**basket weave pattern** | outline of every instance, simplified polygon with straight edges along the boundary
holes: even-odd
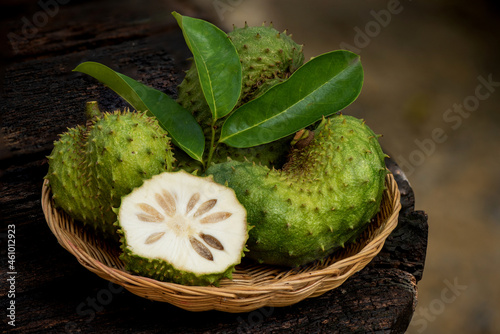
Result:
[[[61,210],[55,208],[47,179],[44,183],[42,191],[42,207],[48,226],[64,248],[76,257],[80,264],[104,279],[123,286],[136,295],[156,301],[167,302],[183,309],[193,311],[217,310],[231,313],[251,311],[266,306],[278,307],[292,305],[304,299],[319,296],[339,286],[349,277],[366,266],[379,252],[388,236],[397,225],[399,211],[401,207],[399,190],[392,174],[388,173],[380,211],[372,222],[355,243],[351,243],[344,248],[325,259],[294,269],[243,262],[236,267],[232,280],[222,279],[219,287],[207,286],[189,286],[159,281],[135,275],[125,271],[123,262],[119,258],[120,248],[105,242],[83,228]]]

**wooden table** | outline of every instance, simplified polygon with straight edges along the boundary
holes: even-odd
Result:
[[[346,281],[342,286],[319,297],[281,308],[263,308],[249,313],[229,314],[215,311],[196,313],[185,311],[168,304],[142,299],[84,269],[70,254],[60,247],[45,223],[40,203],[42,183],[48,167],[46,158],[59,134],[69,127],[85,123],[84,106],[86,101],[98,100],[103,110],[111,110],[127,106],[120,98],[88,76],[71,72],[74,67],[85,60],[98,61],[173,96],[188,64],[185,59],[190,56],[176,22],[169,13],[174,9],[186,15],[205,18],[196,7],[186,2],[174,1],[118,2],[87,1],[70,3],[44,9],[38,5],[29,6],[17,5],[9,9],[18,15],[3,20],[6,35],[12,43],[1,48],[5,62],[2,73],[1,132],[0,150],[1,290],[2,328],[15,333],[89,333],[180,333],[259,333],[282,332],[313,333],[360,332],[403,333],[408,326],[417,303],[417,282],[422,278],[427,244],[427,215],[421,211],[414,211],[413,191],[399,168],[389,159],[388,165],[395,175],[402,195],[402,207],[398,226],[388,239],[381,253],[364,269]],[[8,325],[10,311],[11,301],[15,302],[15,327]],[[8,261],[9,239],[15,240],[14,261]]]

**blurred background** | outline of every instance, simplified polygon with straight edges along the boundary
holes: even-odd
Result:
[[[424,210],[429,216],[429,240],[424,275],[418,286],[418,305],[407,333],[500,333],[500,286],[500,248],[497,243],[500,235],[500,3],[492,0],[465,1],[437,0],[432,1],[392,0],[353,1],[345,0],[328,1],[324,0],[190,0],[195,6],[203,8],[206,17],[227,32],[234,26],[257,25],[270,22],[280,31],[287,29],[297,43],[304,44],[306,59],[336,49],[347,49],[360,54],[365,73],[364,87],[357,101],[343,111],[348,114],[363,118],[374,131],[383,135],[381,142],[384,149],[404,170],[415,192],[416,210]],[[163,1],[155,5],[165,10],[151,13],[153,19],[162,20],[180,0]],[[141,0],[125,0],[124,4],[145,10]],[[28,3],[37,10],[37,1],[23,0]],[[1,1],[13,6],[14,0]],[[0,17],[4,18],[11,14],[3,12]]]
[[[443,0],[428,2],[407,0],[369,1],[237,0],[201,1],[197,3],[204,7],[208,16],[217,19],[216,24],[227,31],[233,26],[258,25],[271,22],[280,31],[287,29],[297,43],[304,44],[306,59],[330,51],[343,48],[360,54],[365,73],[364,86],[360,97],[343,112],[365,119],[375,132],[382,134],[381,145],[403,168],[415,192],[417,210],[424,210],[429,216],[429,240],[423,280],[418,284],[419,296],[417,308],[408,333],[500,333],[500,287],[500,196],[500,4],[496,1],[453,1]]]

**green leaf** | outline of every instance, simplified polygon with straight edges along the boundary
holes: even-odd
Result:
[[[157,118],[159,123],[169,134],[175,144],[195,160],[202,161],[203,154],[205,143],[203,132],[200,126],[189,111],[185,109],[169,96],[162,92],[147,86],[129,77],[114,71],[108,67],[102,64],[94,62],[84,62],[76,67],[73,71],[84,73],[93,77],[114,91],[131,105],[136,111],[146,111]]]
[[[360,93],[363,82],[363,71],[359,56],[349,51],[338,50],[321,55],[312,59],[292,74],[288,80],[275,86],[258,98],[242,106],[233,112],[225,122],[222,128],[220,141],[237,148],[250,147],[270,142],[287,136],[315,122],[344,108],[354,101]]]
[[[206,21],[185,16],[173,12],[172,15],[177,19],[178,23],[182,30],[186,43],[191,51],[195,62],[199,77],[202,90],[215,120],[223,117],[230,113],[238,101],[241,92],[242,80],[242,73],[240,60],[237,51],[228,36],[221,30],[212,24]]]

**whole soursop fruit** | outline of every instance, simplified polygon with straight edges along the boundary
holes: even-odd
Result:
[[[235,190],[239,200],[247,210],[249,224],[255,226],[250,230],[248,257],[263,263],[290,266],[299,266],[328,255],[359,235],[379,209],[387,173],[384,161],[385,156],[378,142],[378,138],[364,122],[351,116],[337,115],[323,121],[314,132],[314,137],[301,148],[293,149],[287,162],[282,170],[269,169],[268,167],[232,161],[212,166],[207,170],[207,174],[212,174],[216,182],[227,185]]]
[[[49,170],[47,176],[56,206],[61,208],[73,218],[93,227],[107,237],[117,239],[115,223],[116,215],[111,208],[119,206],[121,198],[136,187],[142,184],[143,180],[170,169],[173,161],[169,139],[166,132],[158,126],[156,120],[141,113],[125,111],[117,111],[113,113],[106,113],[92,119],[86,128],[79,127],[67,130],[55,144],[49,159]]]
[[[156,118],[148,117],[145,113],[123,112],[118,111],[111,114],[107,113],[94,119],[87,132],[86,154],[88,166],[98,182],[100,191],[106,194],[106,199],[110,199],[113,207],[118,207],[122,196],[129,193],[133,189],[142,184],[143,180],[170,169],[173,160],[173,156],[170,149],[170,140],[166,132],[158,124]]]
[[[285,80],[304,63],[304,58],[302,50],[303,46],[296,44],[286,32],[281,33],[271,26],[248,27],[246,24],[244,28],[236,28],[228,35],[236,49],[241,61],[243,78],[242,83],[242,91],[237,106],[247,102],[261,94],[273,86]],[[204,96],[200,85],[196,67],[194,63],[186,73],[186,76],[178,88],[178,102],[193,113],[201,125],[205,128],[210,127],[212,115]]]
[[[160,280],[189,285],[217,285],[223,277],[231,278],[236,265],[240,263],[248,236],[245,208],[239,203],[233,190],[216,183],[209,177],[197,177],[180,170],[180,172],[166,172],[155,176],[123,198],[118,214],[119,231],[122,235],[122,259],[126,265],[126,269],[134,273]]]
[[[84,222],[92,222],[101,219],[101,215],[111,211],[111,208],[103,208],[100,203],[98,198],[91,195],[91,188],[93,180],[84,172],[80,172],[84,162],[84,156],[85,128],[81,126],[73,128],[69,128],[67,132],[60,134],[60,139],[54,143],[54,147],[51,153],[48,157],[49,165],[48,173],[45,178],[49,180],[52,193],[52,197],[57,207],[61,207],[66,212],[75,219]]]
[[[284,81],[297,69],[304,63],[304,56],[302,50],[303,46],[296,43],[292,40],[291,35],[279,32],[271,26],[250,27],[246,25],[242,28],[236,28],[228,34],[239,55],[242,67],[242,90],[237,107],[259,96],[275,85]],[[182,106],[191,111],[202,127],[208,142],[211,135],[212,114],[203,94],[200,84],[195,64],[193,63],[190,69],[186,72],[186,76],[178,88],[178,101]],[[245,158],[252,162],[259,162],[268,166],[275,166],[286,157],[286,151],[281,148],[288,146],[290,138],[285,138],[277,142],[258,146],[251,149],[237,149],[220,144],[214,155],[213,162],[225,162],[228,156],[235,160],[243,161]],[[197,164],[185,159],[181,155],[178,159],[180,168],[188,170],[201,167]],[[216,122],[216,128],[219,132],[225,117]]]

